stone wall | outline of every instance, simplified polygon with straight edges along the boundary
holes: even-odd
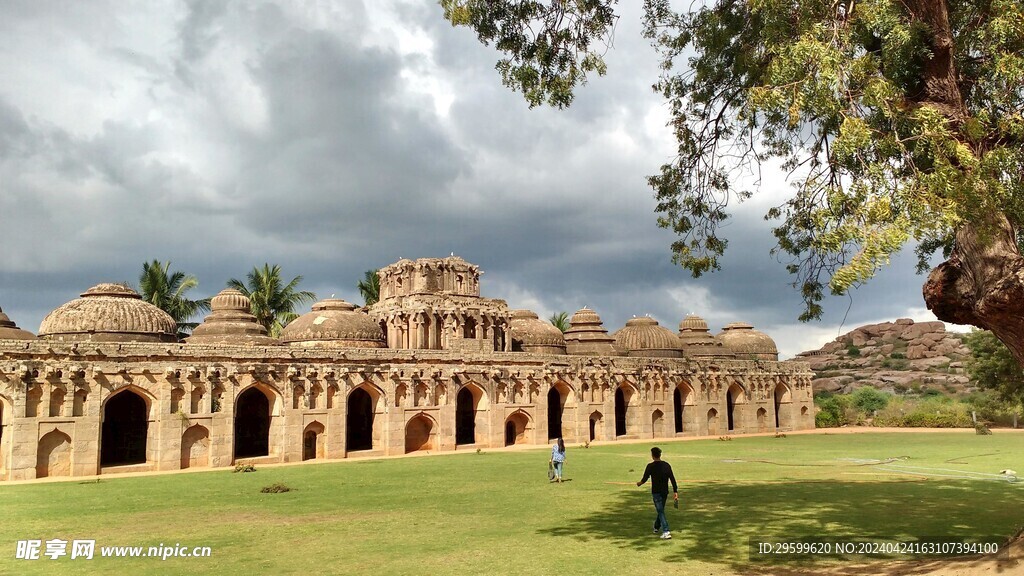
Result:
[[[810,372],[806,364],[794,362],[550,356],[521,353],[458,353],[435,350],[358,349],[342,350],[249,346],[123,343],[70,343],[0,339],[0,480],[140,470],[175,470],[184,467],[225,467],[241,462],[287,462],[313,458],[338,458],[398,454],[414,450],[446,451],[545,443],[556,434],[549,425],[559,420],[566,442],[762,432],[814,428]],[[115,454],[124,463],[102,465]],[[110,402],[123,393],[133,396]]]

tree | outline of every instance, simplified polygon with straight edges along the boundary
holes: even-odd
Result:
[[[294,310],[303,304],[312,303],[316,298],[314,293],[307,291],[296,291],[297,286],[302,280],[302,276],[297,276],[286,284],[282,283],[280,266],[266,264],[261,268],[256,266],[247,275],[247,283],[233,278],[227,282],[227,286],[238,290],[250,299],[252,313],[262,325],[266,327],[270,336],[277,338],[284,327],[299,315]]]
[[[971,379],[977,382],[980,387],[995,390],[1003,400],[1019,404],[1024,403],[1024,372],[1006,346],[989,331],[973,331],[966,335],[964,341],[972,353],[967,362],[967,368]]]
[[[563,311],[562,312],[554,313],[549,320],[554,326],[564,333],[570,328],[569,320],[569,316],[567,312]]]
[[[179,271],[170,272],[171,261],[163,262],[154,259],[152,262],[144,262],[139,279],[139,291],[145,301],[156,306],[170,315],[176,323],[179,334],[187,334],[199,324],[188,321],[196,315],[210,310],[210,299],[190,300],[184,295],[199,284],[195,276],[185,274]]]
[[[714,0],[687,12],[675,12],[669,0],[644,0],[644,30],[660,54],[662,74],[654,87],[667,101],[677,145],[675,157],[648,179],[657,199],[658,223],[680,235],[672,245],[673,259],[696,276],[719,269],[728,240],[719,234],[731,202],[744,200],[759,190],[741,188],[737,175],[771,161],[782,163],[794,187],[791,196],[765,216],[775,222],[776,252],[785,255],[805,303],[802,320],[820,317],[825,289],[840,295],[870,279],[904,244],[915,243],[921,272],[928,271],[928,258],[940,249],[946,261],[931,270],[923,290],[926,305],[942,320],[990,329],[1024,364],[1024,259],[1018,246],[1018,232],[1024,216],[1024,98],[1024,4],[1019,0],[789,0]],[[508,56],[498,66],[506,83],[523,92],[530,104],[569,105],[573,89],[586,80],[585,72],[605,72],[592,45],[610,43],[616,0],[541,3],[512,0],[440,0],[449,22],[472,27],[484,43],[492,42]]]
[[[378,271],[370,269],[364,272],[364,279],[358,282],[357,287],[364,300],[366,306],[371,306],[379,301],[379,294],[380,288]]]

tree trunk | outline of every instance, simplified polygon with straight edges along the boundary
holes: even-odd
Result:
[[[958,324],[968,324],[992,331],[1008,348],[1019,363],[1024,367],[1024,261],[1017,246],[1015,228],[1005,216],[1000,214],[984,227],[966,225],[957,230],[955,246],[950,258],[932,271],[922,290],[927,307],[941,320]]]

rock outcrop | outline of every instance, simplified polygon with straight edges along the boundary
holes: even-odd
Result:
[[[962,392],[971,385],[964,369],[964,361],[971,355],[960,334],[947,332],[942,322],[915,322],[910,319],[899,319],[893,322],[861,326],[837,338],[820,349],[799,354],[797,360],[808,362],[815,375],[813,383],[815,392],[824,391],[848,393],[862,386],[870,386],[892,392],[902,392],[931,387],[944,392]]]

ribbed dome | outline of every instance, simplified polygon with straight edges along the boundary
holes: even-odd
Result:
[[[657,321],[649,317],[641,317],[628,320],[625,326],[612,335],[621,349],[625,350],[627,356],[636,357],[662,357],[681,358],[683,355],[678,337],[668,329],[660,326]]]
[[[587,308],[583,308],[575,313],[570,320],[570,327],[564,335],[567,353],[573,355],[619,356],[623,353],[615,344],[615,339],[608,334],[596,312]]]
[[[341,348],[386,348],[383,330],[367,313],[357,311],[354,305],[340,299],[326,299],[312,306],[312,311],[299,317],[283,328],[280,337],[281,342],[294,346],[307,346]]]
[[[690,357],[734,357],[732,350],[727,348],[709,332],[707,322],[699,316],[691,314],[685,317],[679,324],[678,338],[685,356]]]
[[[717,336],[724,346],[730,349],[740,358],[771,360],[776,361],[778,357],[778,351],[775,343],[768,335],[756,330],[749,324],[737,322],[727,325]]]
[[[8,316],[0,309],[0,339],[7,339],[20,340],[35,339],[35,336],[31,333],[25,330],[18,328],[14,322],[10,320]]]
[[[223,290],[211,299],[211,313],[204,319],[202,324],[194,329],[191,336],[186,338],[186,342],[196,344],[222,343],[227,344],[273,345],[279,343],[274,339],[269,337],[266,330],[251,313],[250,299],[241,292],[235,289],[228,288]]]
[[[64,341],[106,341],[177,342],[177,324],[171,316],[157,307],[144,301],[133,289],[120,284],[104,283],[95,286],[81,294],[81,298],[67,303],[54,310],[43,319],[39,331],[40,338]]]
[[[537,314],[529,310],[512,310],[511,328],[512,350],[531,353],[544,354],[566,354],[566,341],[561,331],[549,322],[540,320]]]

